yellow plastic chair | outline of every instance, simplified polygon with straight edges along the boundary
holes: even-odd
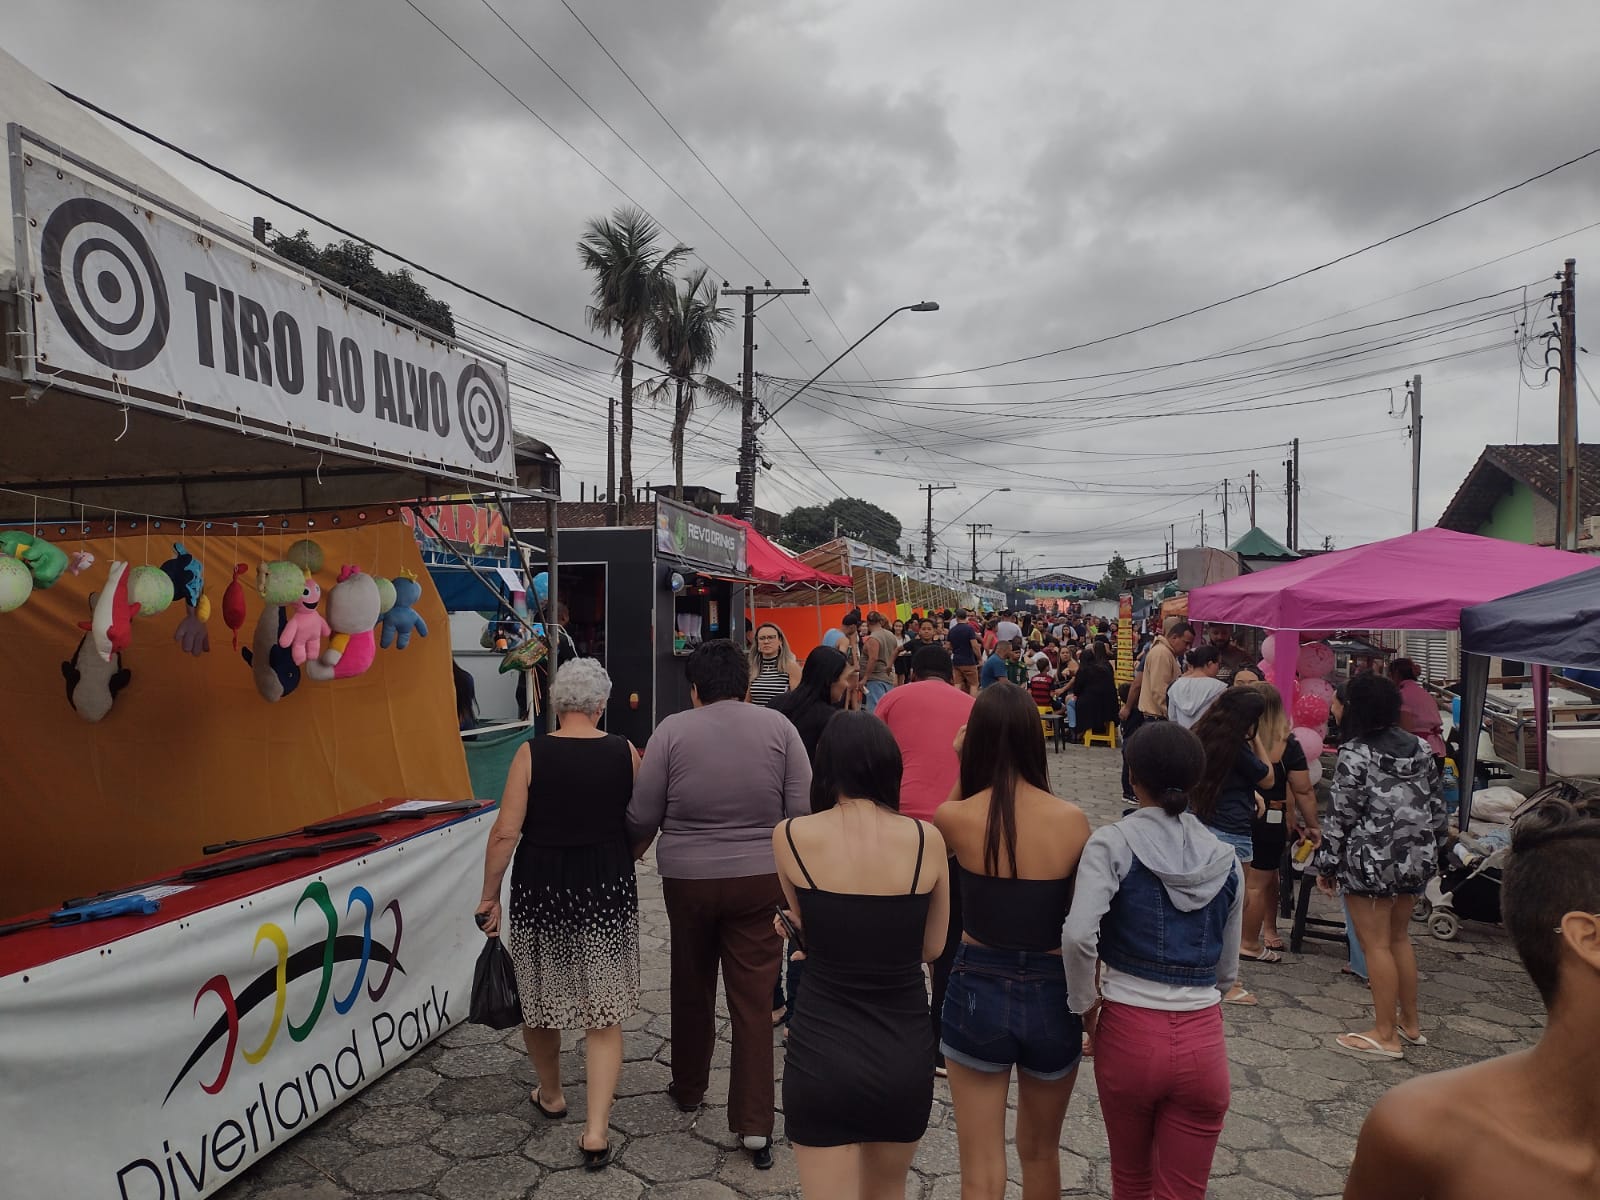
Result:
[[[1103,744],[1115,750],[1118,746],[1118,735],[1116,722],[1109,722],[1103,731],[1088,730],[1085,734],[1083,742],[1084,746],[1092,746],[1096,744]]]

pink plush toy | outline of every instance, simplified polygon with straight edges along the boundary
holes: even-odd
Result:
[[[316,659],[320,652],[322,640],[331,633],[329,624],[315,608],[321,597],[321,588],[309,574],[305,579],[305,586],[298,604],[292,607],[278,642],[280,647],[290,650],[293,663],[297,666],[303,666],[308,659]]]
[[[361,675],[370,668],[375,658],[376,642],[374,629],[382,606],[376,581],[354,565],[345,565],[340,573],[338,583],[329,591],[326,608],[333,632],[319,658],[305,664],[306,673],[316,680],[344,679]]]

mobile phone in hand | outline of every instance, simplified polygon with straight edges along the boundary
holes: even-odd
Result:
[[[803,937],[799,929],[794,923],[784,908],[780,904],[776,909],[777,916],[789,939],[801,951],[805,951],[805,945]]]

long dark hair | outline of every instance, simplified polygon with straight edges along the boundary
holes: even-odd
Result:
[[[819,705],[832,707],[831,688],[848,667],[848,659],[840,652],[829,647],[819,646],[810,651],[804,663],[800,681],[793,690],[775,699],[768,707],[792,718],[808,709]]]
[[[1346,742],[1374,735],[1400,723],[1401,699],[1396,683],[1386,676],[1373,673],[1367,673],[1351,678],[1347,687],[1344,711],[1340,721],[1341,734]]]
[[[818,743],[812,777],[811,808],[814,813],[834,808],[841,797],[868,799],[891,811],[899,812],[903,762],[901,752],[893,735],[882,721],[864,712],[841,712],[829,721]]]
[[[961,759],[960,788],[962,797],[970,797],[989,788],[990,798],[984,839],[983,870],[988,875],[999,875],[1002,849],[1012,877],[1017,877],[1016,853],[1017,833],[1015,798],[1019,782],[1049,792],[1048,768],[1039,711],[1029,692],[1007,681],[996,682],[981,692],[969,716]]]
[[[1131,781],[1151,796],[1168,816],[1178,817],[1189,803],[1189,794],[1202,775],[1207,759],[1199,739],[1188,730],[1169,722],[1151,722],[1138,729],[1125,746],[1124,753]]]
[[[1217,799],[1224,781],[1234,769],[1245,744],[1252,736],[1265,711],[1265,699],[1251,688],[1231,688],[1218,695],[1192,730],[1205,751],[1205,769],[1190,793],[1190,808],[1199,819],[1209,824],[1214,817]]]

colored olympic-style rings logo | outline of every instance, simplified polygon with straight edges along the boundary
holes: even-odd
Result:
[[[266,942],[274,948],[276,961],[235,994],[226,976],[219,973],[201,986],[193,1002],[196,1015],[205,997],[213,996],[223,1009],[176,1075],[162,1103],[166,1103],[200,1060],[218,1041],[226,1041],[221,1065],[214,1079],[200,1085],[205,1093],[215,1095],[226,1085],[238,1052],[251,1066],[264,1061],[282,1028],[294,1042],[304,1041],[315,1027],[331,996],[335,962],[358,961],[355,977],[342,995],[331,997],[335,1013],[345,1014],[356,1004],[365,982],[367,995],[374,1003],[384,996],[395,972],[405,973],[398,956],[402,933],[402,918],[398,900],[391,901],[381,914],[393,918],[393,943],[387,947],[373,940],[374,899],[364,886],[352,887],[345,909],[346,916],[359,904],[363,910],[362,933],[339,935],[339,917],[325,883],[316,880],[308,885],[295,905],[294,916],[309,899],[324,916],[328,930],[323,941],[290,953],[286,933],[276,923],[266,922],[257,930],[252,955]],[[305,1018],[297,1021],[286,1013],[288,988],[295,980],[320,971],[320,987]],[[255,1008],[272,998],[273,1008],[269,1028],[258,1045],[244,1050],[239,1047],[241,1023]],[[374,961],[385,968],[381,981],[367,982],[368,967]]]
[[[170,326],[170,304],[162,272],[145,237],[128,217],[103,201],[82,197],[60,203],[44,224],[41,241],[41,264],[45,287],[57,315],[73,342],[94,360],[114,370],[131,371],[150,364],[164,348]]]
[[[459,423],[466,441],[478,459],[487,464],[494,464],[499,460],[509,434],[505,404],[491,376],[479,364],[465,366],[459,378],[456,391]]]

